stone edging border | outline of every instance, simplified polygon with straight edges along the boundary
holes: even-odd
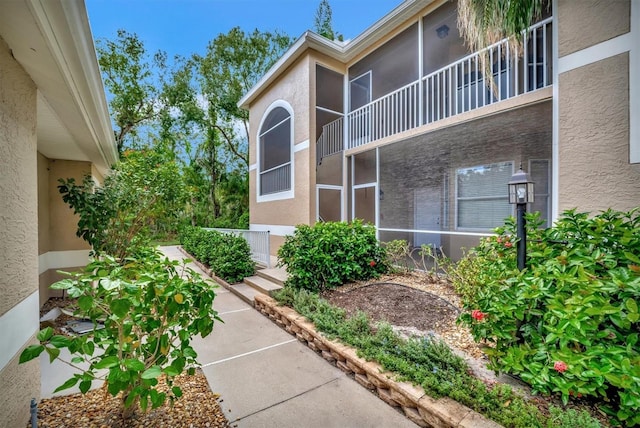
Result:
[[[380,399],[395,408],[401,408],[406,417],[421,427],[452,428],[498,428],[502,426],[467,407],[447,397],[434,399],[426,394],[423,389],[407,382],[400,382],[393,380],[394,374],[386,371],[377,363],[367,361],[357,356],[356,350],[337,341],[329,339],[315,329],[315,325],[290,307],[278,306],[274,298],[260,294],[255,296],[254,307],[311,349],[322,356],[325,360],[339,368],[362,386],[377,394]],[[178,245],[179,250],[216,282],[227,289],[232,289],[231,285],[217,276],[209,269]]]
[[[255,308],[317,353],[326,360],[354,378],[360,385],[375,393],[385,402],[393,407],[400,408],[409,419],[421,427],[448,428],[452,427],[471,428],[498,428],[500,425],[467,407],[449,398],[434,399],[426,394],[423,389],[407,382],[400,382],[393,380],[394,374],[386,371],[377,363],[367,361],[357,356],[356,350],[337,341],[329,339],[315,329],[314,325],[308,319],[289,307],[279,306],[274,299],[266,295],[255,295]]]

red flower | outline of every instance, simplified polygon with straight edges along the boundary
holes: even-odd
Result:
[[[508,241],[507,242],[506,241],[504,245],[506,248],[510,248],[514,245],[510,242]]]
[[[556,361],[554,364],[553,368],[560,373],[562,373],[568,369],[568,367],[566,363],[562,361]]]
[[[501,236],[498,236],[496,239],[496,240],[498,243],[502,243],[502,239]]]
[[[477,310],[473,310],[471,314],[472,318],[478,321],[482,321],[486,316],[486,314],[481,311],[476,309]]]
[[[373,260],[371,260],[369,264],[372,268],[373,267],[376,265],[376,262]]]

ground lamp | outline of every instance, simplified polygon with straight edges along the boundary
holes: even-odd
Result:
[[[518,269],[523,270],[525,266],[526,252],[526,239],[525,216],[527,203],[534,203],[534,184],[529,175],[522,170],[522,164],[516,173],[512,175],[511,179],[508,184],[509,192],[509,204],[516,204],[517,210],[516,221],[517,219],[517,236],[518,240],[517,249],[517,261]]]

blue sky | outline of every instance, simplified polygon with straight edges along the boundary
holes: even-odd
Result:
[[[297,39],[305,30],[313,28],[314,15],[321,0],[85,0],[94,39],[114,39],[119,28],[137,34],[149,52],[154,52],[160,49],[166,51],[170,57],[176,55],[189,56],[194,53],[204,53],[208,42],[221,33],[226,33],[236,25],[248,32],[257,28],[262,31],[279,30]],[[329,0],[332,10],[334,31],[342,33],[346,39],[355,37],[400,4],[403,0]]]

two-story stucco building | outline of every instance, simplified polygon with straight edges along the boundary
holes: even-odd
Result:
[[[40,359],[19,365],[19,355],[26,346],[37,343],[35,336],[39,328],[39,311],[41,304],[49,298],[48,286],[57,279],[56,269],[71,269],[87,264],[89,252],[89,246],[75,235],[77,218],[62,200],[57,188],[59,178],[81,178],[88,173],[100,182],[118,157],[93,41],[84,2],[52,0],[13,0],[0,2],[0,296],[0,389],[3,395],[0,405],[0,427],[19,427],[27,424],[31,398],[40,399]]]
[[[610,208],[628,210],[640,204],[640,2],[632,0],[596,1],[554,0],[540,21],[525,33],[522,53],[514,58],[506,41],[479,52],[468,52],[457,29],[456,2],[440,0],[406,0],[353,40],[343,43],[331,41],[306,31],[239,103],[250,112],[250,229],[270,231],[272,256],[296,224],[361,218],[375,225],[381,240],[406,239],[415,245],[432,244],[454,258],[514,212],[507,199],[507,183],[520,164],[535,180],[535,201],[528,209],[539,211],[549,225],[567,208],[594,212]]]

